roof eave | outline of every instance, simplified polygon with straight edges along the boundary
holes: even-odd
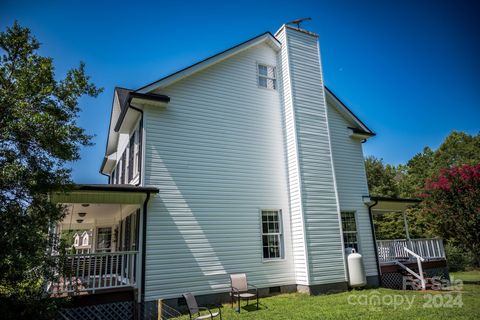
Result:
[[[148,93],[130,92],[129,94],[129,98],[127,100],[127,106],[125,106],[122,110],[120,115],[115,125],[114,129],[115,133],[119,131],[127,113],[131,106],[132,99],[140,99],[144,100],[157,102],[162,103],[167,103],[170,101],[170,97],[169,97],[165,95],[154,94]]]
[[[344,111],[348,114],[351,120],[360,128],[358,132],[367,135],[368,137],[372,137],[376,135],[373,131],[368,128],[353,112],[350,108],[349,108],[334,94],[332,90],[325,86],[324,89],[325,87],[326,94],[330,95],[330,96],[336,103],[342,107]]]

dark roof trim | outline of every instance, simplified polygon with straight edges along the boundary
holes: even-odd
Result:
[[[373,135],[376,135],[373,131],[368,128],[352,111],[352,110],[345,105],[329,88],[325,86],[325,89],[339,102],[340,102],[345,109],[360,123]]]
[[[375,136],[376,134],[372,132],[370,132],[360,129],[353,127],[349,127],[347,128],[351,129],[354,133],[359,134],[371,136]]]
[[[138,186],[126,184],[82,184],[74,186],[74,190],[83,191],[98,191],[127,192],[150,193],[159,193],[159,189],[157,187],[149,186]]]
[[[204,59],[191,65],[184,68],[166,76],[161,78],[135,90],[135,92],[137,92],[152,85],[156,83],[164,80],[170,77],[180,73],[186,70],[202,63],[208,60],[212,59],[225,53],[231,50],[233,50],[257,38],[259,38],[266,35],[270,35],[274,40],[278,42],[279,46],[280,45],[282,44],[275,38],[271,32],[264,32],[264,33],[249,39],[241,43],[220,52]]]
[[[126,106],[121,107],[121,114],[120,114],[114,129],[117,133],[118,132],[122,124],[128,110],[131,106],[130,105],[132,99],[135,98],[139,98],[147,100],[163,102],[167,103],[170,101],[170,97],[169,97],[165,95],[153,94],[149,93],[145,94],[131,91],[133,92],[129,92],[129,95],[127,100],[126,101]]]
[[[133,91],[131,91],[128,100],[129,104],[133,98],[138,98],[150,100],[155,101],[163,102],[167,102],[167,104],[170,100],[170,97],[164,95],[149,93],[141,93]]]
[[[410,203],[420,203],[421,201],[420,199],[402,198],[389,197],[379,196],[370,196],[370,199],[376,201],[392,202],[396,202],[405,203],[405,202]]]

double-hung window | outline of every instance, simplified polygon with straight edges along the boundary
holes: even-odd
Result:
[[[262,226],[262,234],[263,256],[264,260],[277,259],[283,259],[283,242],[282,229],[281,214],[281,210],[261,210]]]
[[[261,87],[275,90],[277,88],[276,71],[276,67],[267,65],[259,64],[257,64],[258,84],[259,87]]]
[[[96,246],[97,252],[110,252],[111,250],[112,230],[110,227],[105,227],[101,228],[97,228],[97,237]]]
[[[345,248],[354,248],[358,253],[357,225],[356,225],[355,212],[351,211],[346,212],[341,212],[341,216],[343,236],[344,244]]]

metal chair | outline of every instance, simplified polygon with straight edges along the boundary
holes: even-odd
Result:
[[[241,299],[246,299],[248,304],[249,300],[254,297],[256,298],[256,305],[257,311],[259,307],[259,302],[258,289],[257,287],[248,283],[246,273],[242,273],[240,274],[230,274],[231,290],[230,294],[231,296],[231,303],[233,309],[234,298],[238,299],[238,311],[240,314],[240,303]],[[250,292],[254,290],[254,293]]]
[[[205,307],[199,307],[193,294],[191,293],[186,293],[182,295],[185,298],[189,312],[190,319],[197,320],[213,319],[214,318],[218,316],[220,317],[220,320],[222,320],[221,309],[222,308],[218,307],[218,312],[212,312],[209,308]],[[202,315],[200,313],[201,310],[208,311],[208,314]]]

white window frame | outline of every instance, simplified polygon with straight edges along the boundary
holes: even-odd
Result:
[[[83,237],[82,242],[82,246],[88,246],[89,238],[88,234],[87,234]]]
[[[140,127],[138,123],[137,126],[135,130],[134,131],[135,136],[134,147],[133,161],[134,163],[133,175],[133,179],[137,179],[139,175],[139,153],[141,152],[140,147],[139,141],[140,137]]]
[[[139,180],[140,169],[139,162],[139,153],[143,151],[140,148],[140,120],[138,120],[134,130],[130,133],[127,145],[125,149],[126,155],[126,162],[128,162],[128,165],[126,169],[127,172],[126,177],[126,183],[129,184]],[[136,135],[135,136],[133,147],[134,147],[132,163],[130,163],[129,152],[130,154],[130,144],[129,142],[132,135]],[[133,165],[132,179],[128,181],[128,175],[129,167]]]
[[[79,244],[79,237],[77,234],[74,239],[74,246],[78,246]]]
[[[263,208],[259,210],[260,220],[260,231],[261,253],[262,261],[264,262],[285,261],[284,242],[284,237],[283,218],[282,209],[274,208],[275,209],[267,208]],[[278,236],[278,244],[280,256],[272,258],[265,258],[263,250],[264,249],[263,236],[267,236],[270,235],[274,235]],[[279,229],[277,233],[263,233],[263,212],[267,211],[273,211],[277,212],[278,216],[278,223]]]
[[[277,67],[274,65],[266,64],[268,63],[257,62],[256,64],[257,84],[258,87],[264,89],[272,90],[276,91],[278,88],[278,84]],[[267,75],[261,75],[259,72],[260,65],[267,68]],[[260,78],[263,78],[267,80],[267,85],[266,87],[261,85],[260,84]],[[268,68],[273,68],[273,77],[269,77],[268,74]],[[268,84],[268,80],[272,80],[273,82],[274,87],[269,89]]]
[[[345,242],[344,235],[345,233],[354,234],[355,234],[357,250],[359,253],[361,249],[360,246],[359,232],[358,223],[358,218],[356,210],[341,210],[340,215],[342,231],[342,237],[344,244],[344,249],[346,249],[348,244],[349,243]],[[344,230],[343,223],[343,214],[353,214],[353,215],[355,226],[356,231]]]
[[[95,252],[100,253],[104,253],[113,252],[113,248],[112,248],[114,237],[114,231],[112,227],[113,226],[97,226],[95,230],[95,234],[96,234],[94,245],[95,249]],[[102,249],[98,248],[98,244],[99,234],[100,229],[107,229],[110,228],[110,246],[107,248]]]

